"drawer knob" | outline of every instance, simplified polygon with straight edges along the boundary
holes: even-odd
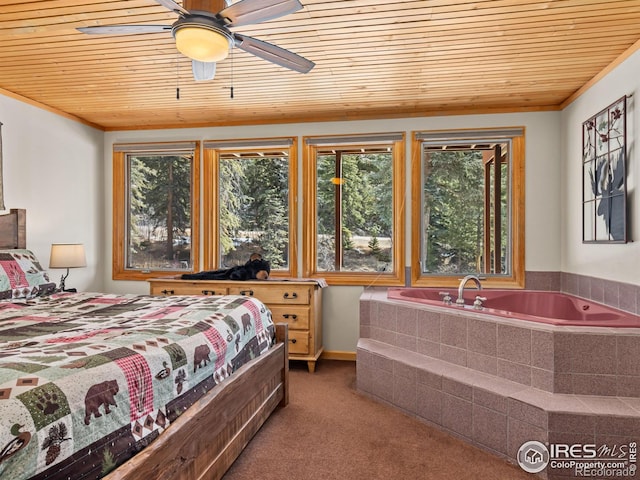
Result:
[[[283,314],[283,318],[288,319],[290,318],[294,320],[295,322],[297,319],[297,315],[295,314]]]
[[[215,295],[215,291],[213,290],[202,290],[202,294],[205,295]]]
[[[240,295],[251,296],[253,296],[254,293],[253,290],[242,290],[238,293],[240,293]]]
[[[297,341],[295,338],[290,340],[292,344],[293,342],[293,344],[297,343]]]
[[[294,299],[298,297],[297,293],[295,292],[294,292],[290,294],[287,292],[285,292],[283,296],[284,299],[290,299],[288,298]]]
[[[166,290],[162,290],[161,293],[167,295],[172,295],[174,294],[174,290],[170,290],[164,289]]]

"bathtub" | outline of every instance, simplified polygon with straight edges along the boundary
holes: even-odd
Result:
[[[619,310],[591,301],[570,295],[557,292],[525,290],[484,289],[479,291],[475,289],[464,289],[465,307],[456,305],[457,289],[435,288],[388,288],[387,298],[429,305],[438,306],[449,309],[469,311],[510,318],[554,325],[602,327],[631,327],[640,328],[640,316]],[[485,298],[482,309],[474,309],[472,305],[477,295]],[[441,293],[448,292],[452,299],[452,304],[448,305],[443,302]]]

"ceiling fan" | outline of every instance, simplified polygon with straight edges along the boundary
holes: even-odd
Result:
[[[192,68],[195,80],[210,80],[214,78],[216,62],[226,59],[231,48],[237,47],[246,52],[283,67],[302,73],[307,73],[314,67],[315,63],[299,55],[270,43],[230,31],[229,28],[259,23],[293,13],[303,8],[299,0],[243,0],[226,7],[224,0],[183,1],[184,7],[171,0],[154,0],[159,4],[178,14],[179,19],[171,25],[131,25],[91,26],[77,29],[85,34],[134,34],[171,32],[176,42],[176,48],[183,54],[192,60]]]

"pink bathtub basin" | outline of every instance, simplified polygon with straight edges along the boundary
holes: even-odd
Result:
[[[465,305],[464,310],[509,318],[556,325],[603,327],[633,327],[640,328],[640,316],[629,313],[571,295],[555,292],[527,290],[516,290],[484,289],[480,291],[473,289],[466,289],[464,293]],[[387,296],[392,299],[442,307],[448,309],[461,310],[464,308],[454,304],[457,297],[457,289],[449,288],[389,288]],[[475,310],[472,306],[477,295],[485,297],[482,310]],[[445,305],[439,292],[448,292],[452,298],[453,305]]]

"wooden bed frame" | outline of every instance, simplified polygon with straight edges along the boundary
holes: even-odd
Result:
[[[106,480],[137,480],[144,479],[191,480],[220,479],[273,411],[288,404],[288,330],[286,324],[277,324],[276,329],[276,345],[269,351],[241,367],[232,376],[216,387],[179,417],[154,441],[134,457],[103,478]],[[26,210],[13,208],[8,215],[0,215],[0,249],[26,248]]]

